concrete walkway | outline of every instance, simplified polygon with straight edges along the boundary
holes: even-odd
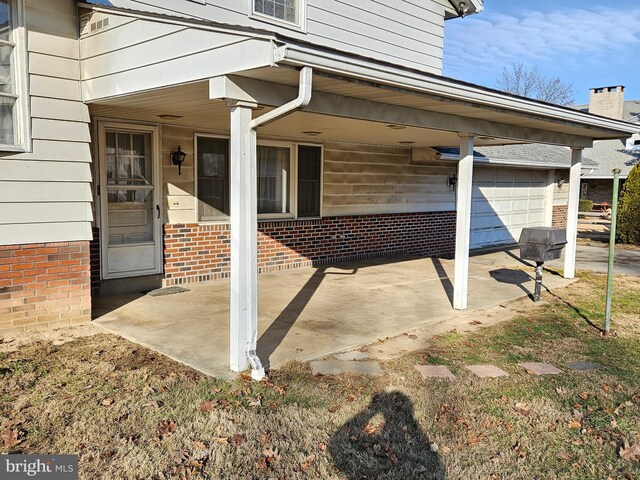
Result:
[[[352,349],[414,328],[435,326],[444,322],[455,322],[459,313],[451,308],[453,261],[430,258],[385,258],[264,274],[259,277],[259,332],[258,354],[267,366],[276,367],[291,359],[305,361]],[[171,357],[206,373],[217,376],[228,376],[228,343],[229,287],[227,281],[213,281],[185,286],[187,292],[164,296],[136,295],[110,295],[95,298],[94,310],[105,313],[94,322],[106,329]],[[472,257],[470,262],[469,311],[502,303],[529,294],[533,288],[532,271],[512,270],[524,266],[508,252],[499,252]],[[569,283],[560,277],[547,274],[544,283],[551,289]]]

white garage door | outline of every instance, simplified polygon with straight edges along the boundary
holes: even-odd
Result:
[[[470,248],[477,248],[514,243],[519,239],[521,231],[524,227],[543,226],[545,217],[545,194],[547,178],[547,172],[540,170],[530,170],[488,167],[480,167],[474,170],[471,223],[471,233]]]

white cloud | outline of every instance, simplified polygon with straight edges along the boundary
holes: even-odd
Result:
[[[549,12],[530,11],[520,18],[510,15],[487,12],[460,20],[454,20],[447,24],[445,38],[444,74],[459,78],[469,78],[469,69],[485,74],[501,72],[503,67],[518,61],[537,66],[570,64],[575,66],[581,62],[605,61],[613,56],[630,56],[640,44],[640,7],[624,10],[607,7],[600,7],[589,10],[561,9]]]

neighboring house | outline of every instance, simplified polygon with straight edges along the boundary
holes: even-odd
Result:
[[[582,173],[580,194],[581,198],[591,200],[596,204],[610,204],[613,192],[613,168],[620,169],[620,185],[622,186],[630,171],[640,160],[640,101],[624,101],[624,86],[614,86],[590,89],[590,105],[578,105],[571,107],[578,110],[605,117],[617,119],[630,123],[638,124],[637,132],[627,139],[595,140],[593,147],[584,149],[584,159]],[[564,167],[557,166],[557,182],[568,179],[569,165],[565,158],[566,154],[562,147],[537,144],[524,144],[518,146],[514,145],[486,147],[475,151],[481,156],[494,162],[508,162],[522,164],[529,162],[543,162],[553,161],[557,165],[559,160],[563,160]],[[563,205],[566,212],[566,197],[557,196],[554,201],[557,217],[562,218]]]
[[[606,140],[595,142],[593,148],[585,149],[585,155],[592,159],[598,166],[584,171],[581,183],[581,198],[591,200],[596,204],[611,203],[613,192],[613,169],[620,169],[620,186],[622,186],[632,168],[640,162],[640,100],[624,101],[624,94],[625,88],[620,86],[596,88],[590,90],[590,105],[577,106],[576,108],[590,113],[623,120],[630,123],[638,124],[638,131],[627,139]]]
[[[495,200],[482,203],[497,232],[502,222],[513,237],[523,226],[552,224],[557,168],[571,165],[562,194],[566,194],[568,239],[564,275],[573,277],[582,150],[597,140],[625,138],[636,130],[627,123],[511,95],[441,76],[444,20],[481,11],[481,0],[370,1],[306,0],[159,0],[152,2],[112,0],[109,5],[43,0],[0,0],[3,50],[3,112],[0,134],[0,333],[90,321],[92,292],[183,284],[231,276],[230,365],[236,371],[251,365],[257,378],[261,368],[256,356],[258,272],[402,253],[455,257],[454,308],[466,308],[469,248],[506,243],[504,233],[471,233],[473,190]],[[566,156],[562,163],[518,162],[479,166],[474,177],[474,147],[526,142],[556,145]],[[443,155],[433,148],[460,148],[459,156]]]

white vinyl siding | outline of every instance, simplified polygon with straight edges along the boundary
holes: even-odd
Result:
[[[76,7],[74,1],[26,0],[25,17],[28,46],[31,122],[33,126],[31,152],[3,156],[0,160],[0,244],[5,245],[62,241],[90,240],[92,215],[91,202],[91,162],[88,108],[81,102],[79,71]]]
[[[204,5],[192,2],[175,2],[171,0],[158,0],[152,3],[143,4],[129,0],[111,0],[113,6],[207,20],[219,23],[257,28],[278,33],[322,47],[326,47],[437,74],[441,74],[445,7],[441,2],[430,0],[419,2],[412,0],[358,0],[354,1],[336,0],[308,0],[306,7],[299,7],[299,15],[305,15],[306,21],[298,20],[298,24],[305,28],[293,29],[288,25],[277,25],[283,22],[263,21],[265,16],[252,13],[252,0],[221,0]],[[181,41],[178,35],[174,40],[174,46],[179,45]],[[92,22],[100,17],[93,15]],[[110,42],[99,42],[104,46]]]
[[[545,218],[547,175],[547,170],[534,170],[507,168],[485,167],[478,167],[474,173],[471,221],[471,233],[470,248],[477,248],[516,243],[523,228],[528,227],[544,226]]]
[[[455,195],[446,180],[457,171],[454,163],[435,163],[431,165],[416,165],[411,163],[411,148],[356,145],[341,143],[327,143],[324,148],[323,199],[323,216],[405,213],[436,211],[455,211]]]

